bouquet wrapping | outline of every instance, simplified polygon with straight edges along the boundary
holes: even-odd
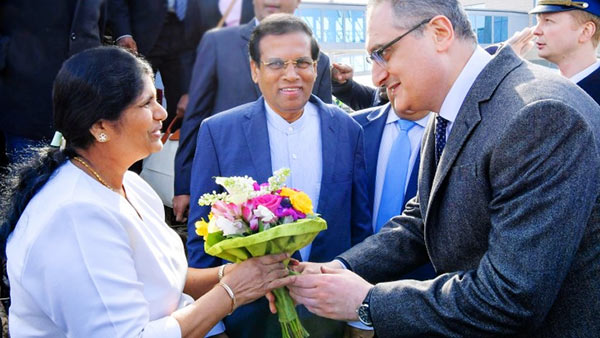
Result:
[[[205,253],[233,262],[240,262],[252,257],[285,252],[291,254],[312,242],[319,232],[327,228],[326,222],[313,212],[310,198],[304,192],[282,186],[290,172],[288,168],[277,170],[267,183],[259,184],[249,177],[217,177],[216,182],[224,187],[227,192],[206,194],[199,199],[199,205],[211,205],[211,211],[208,221],[202,220],[196,222],[196,233],[205,238]],[[276,300],[276,307],[284,338],[306,337],[309,335],[303,327],[296,312],[294,304],[286,288],[281,288],[273,290]]]

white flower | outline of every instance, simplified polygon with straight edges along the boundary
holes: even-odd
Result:
[[[256,217],[260,218],[263,222],[264,223],[268,223],[272,222],[275,218],[276,216],[269,209],[262,205],[259,205],[253,212]]]
[[[231,221],[224,217],[216,216],[216,226],[223,231],[223,235],[225,236],[237,234],[242,234],[246,232],[246,228],[241,220]]]
[[[269,187],[270,191],[275,191],[280,189],[283,185],[289,176],[291,172],[292,171],[288,168],[283,167],[274,172],[273,176],[268,179]]]
[[[253,179],[247,176],[241,177],[235,176],[233,177],[216,177],[215,179],[216,183],[224,187],[229,194],[226,201],[237,204],[240,204],[248,200],[251,193],[255,191],[253,186],[255,182]]]

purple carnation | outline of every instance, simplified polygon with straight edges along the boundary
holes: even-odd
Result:
[[[292,217],[294,221],[305,218],[306,216],[305,214],[296,210],[292,208],[287,208],[281,207],[276,210],[275,215],[279,218],[283,218],[287,216],[291,216]]]

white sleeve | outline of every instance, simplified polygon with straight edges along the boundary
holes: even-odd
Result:
[[[39,235],[26,258],[22,281],[27,290],[33,290],[32,298],[36,299],[41,309],[70,337],[181,337],[181,332],[178,322],[168,314],[151,322],[148,303],[143,294],[143,285],[137,278],[136,265],[145,263],[134,261],[130,240],[125,229],[115,215],[100,206],[88,205],[72,205],[62,210],[50,219],[47,233]]]

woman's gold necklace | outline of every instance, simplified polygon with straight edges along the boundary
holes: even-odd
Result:
[[[99,174],[99,173],[94,170],[89,164],[80,157],[76,156],[72,159],[78,162],[86,168],[87,168],[89,172],[93,174],[98,181],[103,185],[112,191],[115,192],[119,193],[119,191],[110,186]]]
[[[73,159],[81,164],[91,172],[100,183],[112,191],[117,193],[120,194],[120,191],[112,187],[93,169],[91,167],[87,162],[80,157],[76,155]],[[125,192],[124,187],[123,188],[123,193],[125,194],[124,196],[127,201],[135,211],[140,219],[143,219],[141,215],[137,209],[129,200]]]

